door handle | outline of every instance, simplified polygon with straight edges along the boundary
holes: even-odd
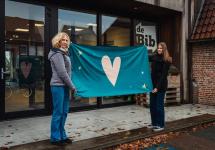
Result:
[[[1,79],[5,78],[4,77],[4,72],[3,74],[4,70],[5,69],[1,68]]]
[[[1,68],[1,77],[2,81],[4,78],[4,74],[8,73],[3,71],[5,70],[2,68]]]

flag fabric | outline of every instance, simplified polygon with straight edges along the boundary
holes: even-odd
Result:
[[[75,44],[71,44],[69,48],[70,55],[72,66],[72,80],[75,86],[77,91],[76,95],[82,97],[97,97],[108,96],[125,95],[150,92],[152,89],[152,84],[149,67],[148,54],[147,49],[144,45],[128,47],[101,46],[87,46]]]

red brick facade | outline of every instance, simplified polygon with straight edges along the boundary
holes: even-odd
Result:
[[[214,43],[210,42],[211,43],[206,42],[203,44],[197,43],[193,44],[192,49],[192,78],[196,80],[198,86],[198,90],[197,94],[198,98],[198,101],[200,104],[215,105],[215,41]]]

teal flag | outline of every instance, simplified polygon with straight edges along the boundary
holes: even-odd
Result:
[[[96,97],[107,96],[124,95],[150,92],[152,89],[152,85],[149,67],[148,55],[147,48],[143,45],[139,46],[127,47],[117,47],[95,46],[86,46],[74,44],[71,44],[69,48],[72,66],[72,80],[77,90],[77,96],[84,97]]]

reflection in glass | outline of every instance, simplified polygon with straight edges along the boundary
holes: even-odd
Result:
[[[74,43],[86,45],[97,45],[97,35],[96,31],[97,27],[96,20],[96,15],[85,13],[71,11],[63,10],[59,9],[58,14],[59,18],[58,19],[58,31],[61,32],[66,32],[70,37],[72,42]],[[96,98],[85,98],[77,97],[75,98],[76,99],[72,98],[71,103],[71,107],[82,107],[91,105],[95,105],[97,102]]]
[[[97,38],[96,27],[97,29],[96,19],[96,15],[78,12],[63,10],[59,10],[58,29],[60,31],[66,32],[71,37],[71,41],[74,43],[88,45],[95,45],[97,44],[96,40]]]
[[[125,18],[113,17],[106,16],[102,16],[102,43],[103,45],[114,46],[129,46],[130,44],[130,19]]]
[[[5,3],[5,64],[5,69],[6,73],[5,78],[5,106],[6,112],[20,111],[27,110],[36,109],[40,109],[44,107],[44,59],[43,55],[44,49],[44,7],[28,4],[10,1],[6,0]]]

